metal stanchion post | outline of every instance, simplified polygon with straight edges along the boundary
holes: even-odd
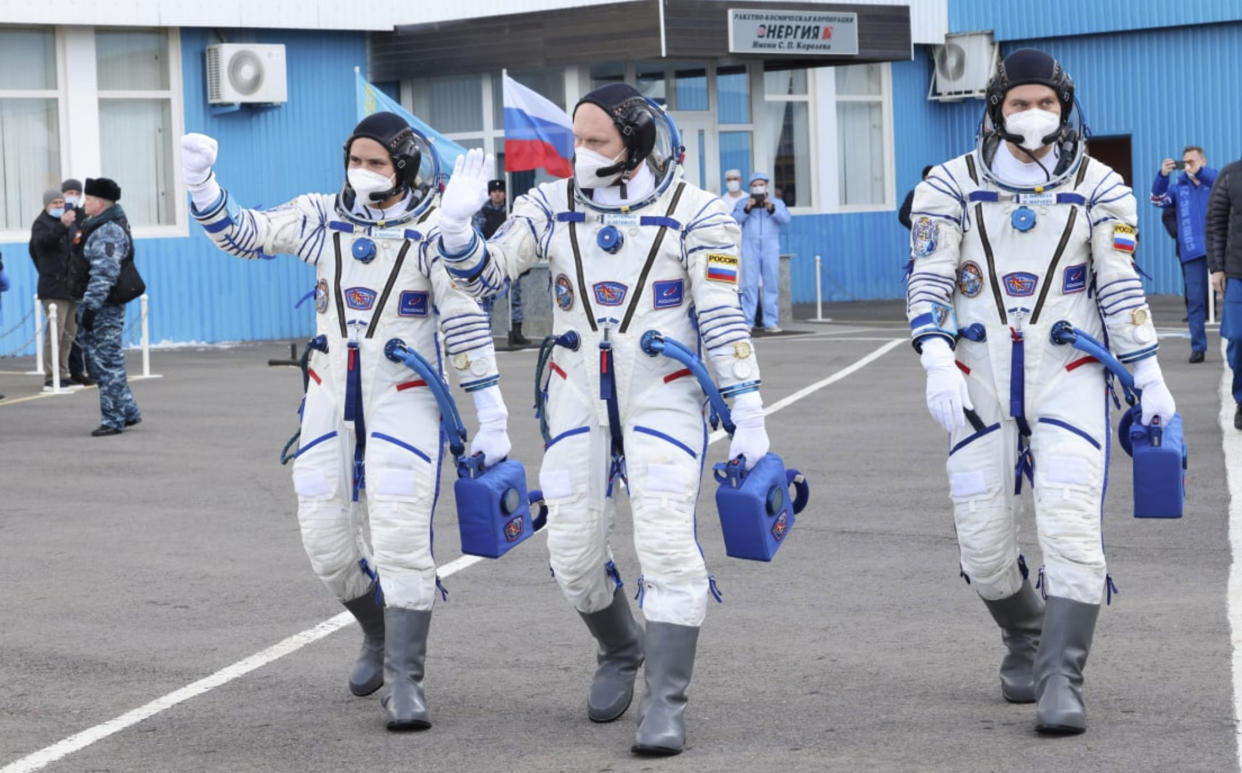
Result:
[[[58,308],[56,304],[52,304],[49,308],[47,319],[47,326],[50,340],[49,363],[52,375],[52,393],[57,394],[62,392],[59,364],[60,359],[59,350],[60,346],[59,331]]]
[[[34,299],[34,316],[35,338],[36,354],[35,369],[26,373],[29,375],[43,375],[44,371],[43,362],[44,362],[42,308],[37,292],[33,297]]]
[[[814,255],[815,271],[815,284],[817,315],[809,322],[822,323],[832,322],[830,318],[824,318],[822,312],[822,295],[821,264],[821,255]]]
[[[142,361],[142,374],[137,378],[160,378],[161,374],[152,374],[150,364],[149,303],[149,296],[144,293],[140,298],[140,328],[141,332],[140,342]],[[296,365],[296,346],[290,356],[295,361],[288,363]],[[277,364],[270,361],[269,364]]]

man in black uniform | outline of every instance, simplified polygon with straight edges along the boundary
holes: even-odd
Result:
[[[491,237],[507,219],[508,212],[505,182],[502,178],[488,181],[488,199],[472,218],[472,226],[483,234],[485,239]],[[521,299],[521,277],[511,283],[511,325],[508,342],[510,347],[522,347],[532,343],[522,335],[523,317]],[[495,299],[490,297],[481,301],[480,305],[486,313],[491,314]]]

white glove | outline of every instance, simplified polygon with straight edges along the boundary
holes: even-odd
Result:
[[[507,457],[511,449],[511,442],[507,432],[507,410],[498,385],[471,392],[475,404],[479,430],[470,442],[470,455],[480,452],[484,453],[484,467],[490,467]]]
[[[476,148],[457,158],[453,172],[441,196],[439,224],[443,246],[449,252],[459,252],[469,246],[473,234],[472,217],[488,199],[487,184],[494,162],[494,155],[485,153],[482,149]]]
[[[181,137],[182,163],[183,179],[192,198],[195,208],[201,210],[216,202],[220,194],[220,188],[211,169],[217,158],[218,143],[214,139],[204,134],[190,133]]]
[[[956,364],[953,352],[946,340],[935,336],[923,339],[920,361],[927,373],[926,402],[930,414],[946,431],[951,432],[965,424],[964,409],[973,409],[964,376]]]
[[[1172,418],[1176,411],[1174,399],[1164,381],[1161,369],[1155,355],[1138,361],[1135,365],[1133,371],[1135,387],[1142,391],[1140,403],[1141,407],[1141,421],[1143,425],[1149,425],[1155,416],[1160,416],[1162,424],[1167,424]]]
[[[729,451],[729,460],[742,456],[746,457],[745,469],[750,470],[766,455],[770,447],[770,442],[766,431],[761,396],[755,391],[738,395],[733,401],[730,411],[735,428]]]

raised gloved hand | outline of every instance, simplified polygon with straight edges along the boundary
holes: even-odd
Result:
[[[205,134],[191,133],[183,136],[181,140],[183,178],[191,195],[195,208],[201,210],[216,202],[220,194],[220,188],[211,169],[217,159],[218,142]]]
[[[81,315],[80,326],[88,332],[92,332],[94,328],[97,309],[85,308]]]
[[[948,433],[962,426],[965,422],[964,409],[973,409],[963,373],[957,367],[953,352],[946,340],[935,336],[929,336],[923,340],[920,361],[927,374],[926,393],[926,403],[930,414]]]
[[[729,451],[729,459],[735,459],[740,455],[746,458],[745,468],[750,471],[768,452],[770,443],[765,427],[765,420],[760,394],[756,391],[742,394],[734,398],[730,412],[735,429]]]
[[[480,452],[484,453],[484,467],[490,467],[504,459],[511,450],[511,442],[507,432],[507,410],[498,385],[471,392],[475,404],[479,430],[470,442],[470,455]]]
[[[493,154],[485,154],[482,149],[474,148],[456,160],[453,172],[441,196],[439,224],[443,246],[449,252],[460,252],[469,246],[473,234],[472,217],[487,200],[487,183],[495,160]]]
[[[1173,418],[1176,409],[1174,400],[1164,381],[1161,369],[1155,356],[1150,356],[1135,363],[1133,372],[1135,387],[1142,391],[1140,403],[1141,407],[1141,421],[1143,425],[1149,425],[1155,416],[1159,416],[1163,425]]]

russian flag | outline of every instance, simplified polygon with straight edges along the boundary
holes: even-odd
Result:
[[[571,118],[552,102],[504,74],[503,83],[505,171],[510,172],[543,168],[551,175],[564,178],[572,176],[573,138]]]

